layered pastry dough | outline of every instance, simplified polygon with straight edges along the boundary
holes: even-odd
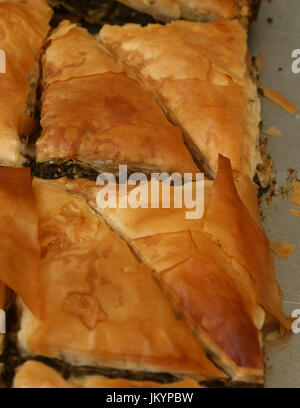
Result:
[[[171,306],[152,277],[149,269],[144,264],[139,263],[125,242],[114,233],[89,206],[86,199],[72,192],[65,191],[67,184],[71,190],[75,182],[64,180],[53,182],[36,179],[34,185],[39,221],[39,238],[42,254],[40,269],[44,317],[42,321],[35,318],[27,308],[23,308],[20,331],[18,335],[19,347],[23,355],[40,355],[48,357],[63,359],[74,365],[102,366],[111,368],[158,372],[167,372],[179,375],[191,375],[199,380],[206,379],[222,378],[224,374],[208,360],[201,345],[197,341],[185,323],[176,319]]]
[[[119,0],[121,3],[134,8],[142,12],[148,13],[160,20],[165,20],[167,21],[181,18],[196,21],[208,21],[219,16],[231,19],[235,18],[239,18],[247,24],[248,19],[252,17],[254,7],[260,2],[256,0]]]
[[[188,150],[184,144],[180,129],[170,124],[151,93],[124,72],[124,67],[115,60],[87,31],[65,21],[51,34],[49,46],[43,59],[44,85],[41,122],[43,129],[42,134],[37,143],[37,162],[76,159],[92,167],[116,171],[120,164],[128,164],[130,171],[141,170],[149,174],[154,170],[189,172],[196,172],[197,168]]]
[[[273,260],[269,245],[258,219],[257,195],[250,179],[242,176],[234,183],[229,161],[220,156],[219,174],[215,182],[205,181],[205,205],[204,218],[197,220],[189,220],[185,218],[186,208],[178,209],[171,204],[171,209],[155,208],[102,208],[97,205],[97,195],[101,188],[81,180],[68,186],[71,191],[83,194],[90,202],[94,202],[95,209],[102,214],[108,224],[126,240],[138,257],[156,273],[156,277],[175,308],[187,321],[199,339],[212,354],[215,360],[237,381],[260,382],[263,377],[263,356],[259,331],[264,324],[265,312],[274,316],[286,327],[290,327],[290,323],[282,312],[281,293],[274,276]],[[152,194],[149,189],[149,202]],[[146,190],[151,188],[145,184]],[[119,191],[119,199],[123,200]]]
[[[251,177],[255,174],[257,164],[260,160],[258,147],[259,141],[260,105],[257,94],[256,87],[248,76],[246,63],[247,49],[247,37],[246,32],[237,21],[230,21],[220,18],[208,24],[179,21],[165,26],[156,24],[143,27],[132,24],[122,26],[104,26],[99,35],[99,39],[135,72],[142,82],[152,90],[174,122],[182,127],[186,142],[200,166],[213,177],[217,168],[219,152],[230,159],[233,169]]]
[[[22,164],[23,160],[24,147],[20,140],[20,135],[28,136],[35,128],[35,123],[31,116],[34,112],[36,86],[39,76],[39,58],[43,44],[49,28],[48,23],[51,17],[52,13],[45,0],[2,1],[0,3],[0,49],[4,51],[6,59],[6,73],[0,74],[0,166],[16,166]]]
[[[0,233],[1,237],[0,244],[0,281],[4,283],[20,295],[27,306],[35,315],[41,317],[40,286],[39,274],[40,248],[38,240],[38,228],[35,201],[33,194],[30,169],[28,168],[0,168]]]
[[[106,389],[112,388],[116,389],[121,388],[202,388],[193,380],[189,379],[169,384],[161,384],[156,382],[144,381],[132,381],[121,379],[110,379],[96,376],[77,378],[71,378],[67,381],[57,372],[53,369],[41,363],[33,361],[28,361],[18,369],[13,382],[13,388],[108,388]]]

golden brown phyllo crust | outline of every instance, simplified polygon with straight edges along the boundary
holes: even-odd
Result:
[[[256,171],[256,166],[260,160],[259,149],[259,137],[260,105],[256,88],[249,75],[246,62],[247,56],[247,32],[238,22],[219,18],[207,24],[178,21],[167,25],[151,24],[145,27],[129,24],[121,27],[105,25],[98,35],[99,40],[133,71],[146,87],[152,90],[174,123],[180,125],[184,132],[185,141],[199,166],[213,177],[218,166],[218,153],[230,158],[233,169],[252,178]]]
[[[216,182],[205,181],[206,202],[204,218],[198,220],[185,220],[184,209],[102,209],[96,206],[96,198],[100,188],[88,180],[73,181],[65,179],[54,181],[34,180],[39,220],[39,240],[42,250],[42,259],[40,268],[45,318],[41,323],[27,309],[23,310],[21,330],[19,334],[19,345],[24,355],[44,355],[48,357],[61,358],[74,364],[111,366],[115,367],[188,374],[201,379],[222,376],[208,361],[199,347],[201,342],[211,353],[214,360],[236,381],[261,382],[263,378],[263,356],[261,348],[260,330],[263,326],[266,312],[275,317],[286,327],[291,326],[281,310],[281,295],[275,279],[269,245],[257,217],[258,211],[255,188],[249,178],[241,177],[234,181],[228,160],[221,157]],[[245,240],[260,255],[254,266],[244,251]],[[223,233],[221,218],[230,219],[234,227],[239,222],[239,236],[232,227]],[[184,319],[187,324],[176,322],[170,304]],[[170,303],[163,297],[160,289],[150,276],[151,269]],[[192,338],[187,349],[188,325],[198,339]],[[147,355],[137,346],[143,344],[142,338],[148,343]],[[226,218],[222,212],[216,212],[216,202],[226,209]],[[185,335],[175,334],[174,330],[185,330]],[[226,187],[227,192],[221,198],[220,191]],[[111,231],[103,221],[102,217],[116,233]],[[160,329],[153,333],[153,324]],[[257,273],[262,267],[266,267],[263,273]],[[159,357],[155,354],[159,343]],[[168,337],[168,347],[164,342]],[[91,332],[94,339],[91,344]]]
[[[95,38],[86,30],[65,20],[49,36],[42,59],[41,104],[41,135],[36,145],[36,160],[33,170],[72,162],[96,172],[104,170],[116,173],[120,164],[127,164],[129,172],[140,171],[145,174],[166,172],[195,173],[204,170],[207,176],[204,182],[204,215],[198,219],[186,218],[187,207],[174,205],[176,187],[171,185],[171,208],[165,208],[160,197],[158,208],[151,206],[153,190],[148,182],[142,183],[139,187],[146,205],[142,208],[104,208],[98,205],[97,197],[103,187],[86,179],[47,180],[36,177],[32,180],[30,170],[25,168],[0,168],[0,310],[4,307],[4,285],[16,292],[20,326],[16,330],[17,346],[20,358],[51,362],[55,359],[68,367],[116,370],[157,375],[164,373],[185,381],[166,385],[173,387],[198,387],[196,382],[227,381],[260,384],[264,381],[262,329],[271,318],[288,330],[291,323],[282,311],[282,295],[274,274],[274,260],[260,220],[256,188],[252,181],[260,160],[259,139],[260,106],[256,87],[248,72],[247,30],[240,22],[247,24],[255,1],[166,0],[159,2],[124,0],[123,3],[167,20],[186,18],[202,22],[177,21],[167,24],[105,26]],[[0,47],[7,51],[8,76],[0,82],[2,115],[0,121],[1,144],[0,164],[19,165],[23,161],[19,134],[34,133],[34,122],[30,117],[34,109],[39,60],[51,13],[44,0],[0,1]],[[19,369],[14,381],[14,387],[108,388],[113,387],[135,388],[160,386],[152,382],[136,382],[98,377],[63,377],[45,364],[29,361]],[[118,204],[124,198],[124,190],[117,184],[115,192]],[[21,48],[25,32],[29,41]]]
[[[4,51],[6,56],[6,74],[0,74],[0,110],[1,114],[0,121],[0,130],[1,134],[0,145],[0,166],[18,166],[24,162],[24,149],[19,137],[23,135],[27,136],[34,131],[36,125],[32,117],[35,107],[35,93],[39,75],[39,59],[45,38],[49,29],[48,25],[53,11],[48,6],[46,0],[29,0],[25,1],[0,1],[0,49]]]
[[[264,325],[265,313],[277,318],[287,329],[290,325],[281,310],[281,294],[275,279],[269,244],[263,233],[258,218],[256,191],[250,179],[242,176],[234,180],[228,159],[220,157],[218,176],[214,182],[205,180],[205,216],[199,220],[187,220],[184,213],[186,209],[145,209],[102,209],[96,205],[97,194],[101,188],[91,181],[62,179],[57,181],[33,180],[34,199],[28,171],[24,169],[1,169],[0,173],[7,181],[0,184],[2,199],[8,194],[13,203],[18,204],[18,193],[22,190],[22,204],[19,219],[15,206],[3,206],[3,216],[10,219],[10,239],[19,242],[16,248],[11,245],[1,248],[2,258],[6,253],[4,261],[20,258],[14,252],[22,250],[22,259],[37,259],[38,268],[17,268],[15,263],[5,263],[10,267],[1,269],[0,279],[17,292],[25,304],[21,303],[22,317],[18,340],[19,348],[23,356],[41,356],[62,359],[74,365],[99,366],[154,372],[168,372],[177,376],[191,377],[201,381],[224,379],[224,374],[206,358],[203,346],[210,352],[213,359],[235,381],[261,383],[264,376],[263,357],[260,331]],[[245,242],[259,255],[254,265],[245,249]],[[42,320],[33,314],[43,304]],[[231,227],[223,231],[224,220],[231,219]],[[185,320],[177,321],[173,309]],[[35,232],[38,225],[38,244]],[[23,183],[16,185],[16,178]]]
[[[216,362],[220,365],[237,381],[259,381],[263,376],[263,356],[261,350],[259,330],[263,327],[266,312],[274,316],[286,327],[290,327],[289,321],[282,313],[281,293],[274,275],[273,259],[270,250],[270,245],[262,230],[258,217],[257,195],[250,179],[242,177],[234,183],[229,160],[221,157],[219,161],[219,172],[215,182],[206,181],[205,194],[205,214],[201,220],[186,220],[184,215],[185,209],[102,209],[96,206],[96,210],[100,212],[108,224],[127,241],[140,259],[154,271],[157,279],[176,310],[182,315],[200,340],[213,355]],[[90,201],[96,193],[83,183],[80,188]],[[259,255],[254,262],[250,248]],[[227,230],[222,229],[224,224],[231,223]]]
[[[188,376],[201,380],[223,378],[224,374],[207,359],[202,346],[195,338],[185,323],[176,319],[171,306],[152,277],[150,269],[136,259],[128,245],[116,233],[111,231],[99,215],[92,210],[85,198],[78,194],[68,191],[66,187],[78,184],[66,179],[57,182],[35,179],[33,185],[37,206],[41,252],[40,274],[43,306],[43,321],[36,319],[28,308],[23,308],[20,331],[18,335],[19,347],[23,355],[43,356],[63,359],[71,364],[85,366],[99,366],[160,373],[167,372],[175,375]]]
[[[136,80],[129,77],[123,65],[119,63],[86,31],[65,21],[52,33],[49,46],[43,59],[43,82],[44,86],[41,123],[43,128],[41,136],[37,143],[37,162],[75,159],[99,169],[118,169],[119,164],[128,164],[130,170],[140,170],[146,173],[157,170],[187,172],[195,173],[197,168],[183,141],[181,130],[170,123],[155,100],[153,95]]]

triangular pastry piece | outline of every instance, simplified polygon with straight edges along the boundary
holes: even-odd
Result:
[[[107,389],[112,388],[116,389],[123,388],[201,388],[196,381],[189,379],[167,384],[162,384],[157,382],[145,381],[137,381],[121,379],[112,379],[96,376],[89,376],[76,378],[72,378],[66,380],[55,370],[41,363],[34,361],[28,361],[18,369],[13,382],[13,388],[89,388],[103,388]]]
[[[177,320],[170,304],[153,278],[149,269],[138,261],[126,243],[102,221],[101,217],[90,208],[87,200],[74,192],[68,192],[65,186],[71,187],[75,182],[64,179],[57,182],[35,179],[34,186],[39,222],[39,237],[42,254],[40,271],[44,312],[44,317],[42,321],[35,318],[27,308],[23,308],[18,342],[22,355],[41,356],[62,359],[76,366],[96,366],[161,373],[166,372],[181,376],[191,376],[198,380],[224,378],[224,374],[208,360],[201,345],[184,322]]]
[[[221,16],[229,19],[238,18],[246,25],[248,24],[248,20],[255,15],[255,7],[259,2],[256,0],[119,0],[121,3],[145,13],[149,13],[158,19],[168,21],[181,18],[196,21],[208,21],[214,18]]]
[[[85,165],[102,170],[117,171],[120,164],[128,165],[130,171],[142,171],[147,174],[157,170],[187,172],[197,173],[197,168],[183,140],[181,130],[170,123],[150,92],[138,82],[127,75],[122,64],[117,63],[113,57],[85,30],[65,21],[51,34],[50,42],[43,59],[43,90],[41,122],[43,130],[40,138],[37,143],[37,162],[53,161],[58,162],[75,159]]]
[[[257,204],[254,199],[255,191],[250,178],[242,177],[235,182],[245,204],[240,204],[241,200],[236,190],[231,188],[225,198],[215,195],[219,185],[219,180],[223,178],[222,186],[234,184],[231,169],[228,173],[228,159],[220,157],[219,175],[215,182],[205,181],[205,196],[204,217],[198,220],[186,219],[186,208],[174,208],[171,201],[171,208],[162,208],[161,201],[159,208],[150,208],[151,189],[146,183],[144,187],[149,196],[149,208],[108,208],[100,207],[98,197],[101,187],[93,187],[88,183],[81,180],[69,187],[71,191],[74,186],[94,205],[95,210],[101,213],[108,224],[126,240],[138,257],[154,271],[157,279],[176,310],[183,316],[199,339],[212,354],[215,361],[225,369],[235,381],[262,382],[264,373],[263,358],[260,329],[264,326],[265,312],[272,314],[286,327],[290,326],[287,318],[283,315],[281,295],[275,280],[272,259],[268,242],[263,233],[261,224],[258,219]],[[218,232],[219,215],[229,224],[227,242],[223,241],[223,235],[215,236],[208,228],[214,226]],[[254,248],[261,258],[256,263],[246,262],[244,241]],[[240,235],[236,235],[235,227],[239,219],[244,217],[246,221],[240,225]],[[124,202],[120,185],[116,191],[120,202]],[[217,201],[221,212],[212,216]],[[233,203],[237,203],[240,213],[237,218]],[[256,266],[262,267],[267,264],[266,270],[255,271]],[[142,197],[148,196],[139,188]],[[229,198],[233,207],[228,207]],[[174,192],[171,188],[171,197]]]
[[[0,72],[0,166],[18,166],[24,162],[24,146],[21,142],[20,136],[27,136],[37,128],[32,116],[34,112],[36,88],[39,77],[39,57],[41,53],[44,40],[49,29],[48,24],[53,13],[45,0],[15,1],[0,1],[0,37],[1,63],[4,58],[5,73]]]
[[[121,26],[104,26],[99,35],[99,40],[131,68],[145,85],[152,90],[172,120],[183,129],[186,142],[200,167],[213,177],[218,166],[218,155],[222,154],[230,159],[234,170],[253,178],[259,159],[259,137],[260,105],[256,88],[249,76],[246,62],[247,54],[247,33],[237,21],[230,21],[220,18],[207,24],[178,21],[165,26],[153,23],[145,27],[132,24]]]

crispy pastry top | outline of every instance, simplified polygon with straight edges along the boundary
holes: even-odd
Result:
[[[53,33],[43,60],[44,84],[42,119],[43,132],[37,143],[37,160],[41,162],[54,159],[69,159],[74,158],[88,162],[102,162],[117,166],[122,163],[154,169],[161,169],[169,171],[196,172],[197,168],[184,144],[180,129],[170,124],[151,93],[124,72],[124,67],[116,61],[87,31],[65,21]]]
[[[237,21],[230,21],[223,19],[217,19],[208,24],[177,21],[165,26],[157,24],[144,27],[132,24],[128,24],[122,27],[112,26],[104,26],[99,35],[99,39],[123,61],[135,71],[144,84],[154,92],[174,122],[182,127],[188,144],[193,151],[199,162],[206,161],[213,172],[218,167],[218,153],[230,158],[234,169],[253,178],[259,158],[258,147],[259,134],[260,108],[256,88],[248,77],[246,64],[247,48],[247,37],[246,32]]]
[[[35,126],[33,119],[29,117],[33,112],[35,100],[35,87],[39,74],[39,58],[44,40],[49,28],[48,24],[50,20],[52,13],[45,0],[28,0],[24,1],[0,1],[0,49],[4,51],[6,58],[6,73],[0,75],[0,130],[1,134],[0,143],[0,164],[6,166],[16,166],[22,164],[23,160],[22,153],[22,146],[18,135],[27,135],[34,130]]]
[[[96,205],[97,192],[100,188],[93,187],[93,183],[81,180],[66,187],[72,191],[81,192],[89,201],[94,201],[95,209],[101,213],[110,226],[126,240],[142,260],[156,272],[159,281],[173,303],[174,307],[179,310],[207,348],[217,354],[219,360],[236,380],[259,381],[263,375],[263,356],[260,348],[258,331],[263,327],[265,315],[264,310],[274,316],[286,327],[291,327],[282,310],[281,294],[275,279],[273,261],[269,243],[263,232],[258,215],[257,191],[249,177],[242,176],[234,181],[229,161],[221,156],[218,175],[215,182],[205,181],[205,208],[204,217],[199,220],[185,220],[185,209],[168,209],[156,208],[123,209],[101,208]],[[117,195],[120,199],[122,194],[119,189]],[[258,256],[253,258],[253,250]],[[143,186],[147,191],[150,186]]]
[[[138,262],[127,245],[116,233],[112,232],[96,213],[89,206],[86,200],[77,194],[66,191],[65,185],[76,183],[62,179],[58,183],[36,179],[33,184],[37,202],[39,225],[39,239],[42,251],[41,270],[42,297],[45,311],[43,321],[38,321],[26,309],[22,317],[19,344],[21,348],[31,355],[42,355],[54,358],[64,358],[77,365],[99,365],[123,369],[190,374],[200,379],[222,377],[223,373],[208,360],[201,345],[194,337],[185,323],[176,319],[171,306],[152,277],[149,268]]]
[[[48,45],[42,59],[43,77],[43,82],[44,86],[48,86],[53,82],[66,80],[111,72],[115,73],[119,73],[123,71],[122,64],[117,62],[109,52],[95,40],[91,34],[86,30],[64,19],[60,24],[51,34],[48,38]]]

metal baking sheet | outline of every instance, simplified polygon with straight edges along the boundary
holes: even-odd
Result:
[[[276,274],[284,295],[284,311],[289,314],[296,309],[300,309],[300,218],[292,214],[289,209],[298,207],[292,203],[288,178],[288,169],[294,169],[300,179],[300,114],[291,115],[266,100],[262,100],[262,116],[264,129],[274,125],[282,131],[282,137],[269,137],[268,151],[274,162],[274,168],[277,184],[276,191],[283,187],[283,194],[278,194],[269,205],[265,198],[262,204],[267,232],[271,241],[281,241],[296,245],[297,249],[291,257],[285,260],[276,259]],[[253,26],[250,33],[250,48],[253,56],[263,51],[267,64],[262,72],[260,86],[274,89],[282,93],[300,109],[300,75],[292,72],[292,51],[300,48],[300,0],[263,0],[257,22]],[[300,334],[266,342],[267,387],[295,387],[300,388]]]

